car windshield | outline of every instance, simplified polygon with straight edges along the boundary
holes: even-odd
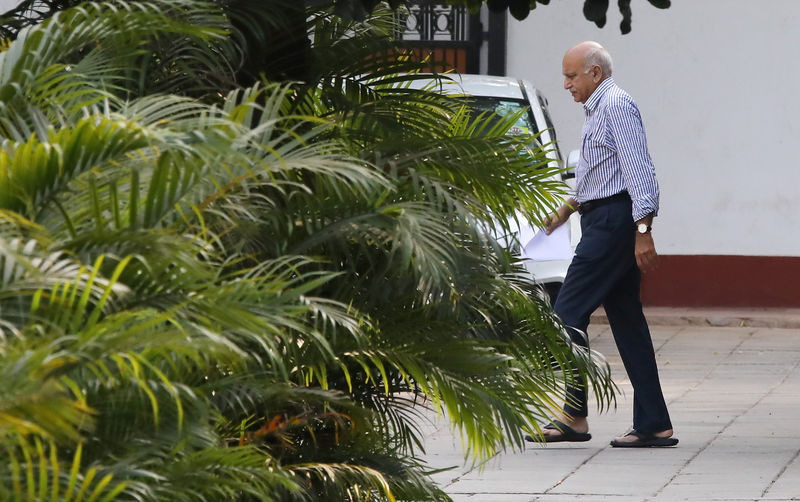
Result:
[[[484,97],[472,96],[467,98],[471,107],[475,112],[475,117],[484,112],[494,113],[503,118],[509,114],[516,113],[529,106],[523,101],[519,100],[491,97]],[[534,136],[539,132],[533,119],[532,113],[528,109],[528,112],[523,114],[511,128],[508,133],[516,135],[527,135]]]

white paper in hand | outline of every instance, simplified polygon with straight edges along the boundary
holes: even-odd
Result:
[[[568,222],[556,228],[552,233],[548,235],[541,229],[534,227],[531,229],[535,232],[532,237],[526,244],[523,239],[523,232],[520,232],[522,251],[522,258],[527,260],[540,261],[567,260],[571,259],[573,255],[573,251],[571,247]]]

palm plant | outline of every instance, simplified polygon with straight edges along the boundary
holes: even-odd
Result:
[[[594,356],[574,348],[532,283],[522,279],[511,255],[492,238],[520,203],[532,215],[551,203],[559,188],[548,183],[542,152],[505,134],[512,123],[471,116],[461,104],[423,91],[409,91],[389,58],[360,57],[388,41],[376,36],[384,25],[343,23],[322,9],[310,14],[320,55],[307,83],[263,83],[232,89],[237,58],[246,51],[217,5],[188,1],[88,3],[25,29],[0,59],[0,370],[6,384],[0,396],[0,441],[7,461],[0,463],[0,495],[58,500],[446,500],[416,456],[423,442],[418,424],[420,395],[461,429],[476,456],[483,459],[502,447],[522,445],[522,432],[560,405],[550,394],[576,375],[566,369],[575,364],[593,383],[601,404],[612,400],[607,368]],[[365,62],[335,76],[333,54]],[[194,78],[214,68],[213,78]]]

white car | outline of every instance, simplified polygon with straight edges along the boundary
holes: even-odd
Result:
[[[555,131],[549,114],[547,98],[528,81],[513,78],[481,75],[447,74],[452,81],[443,80],[439,85],[433,81],[419,80],[412,83],[413,87],[421,87],[432,88],[448,94],[469,96],[471,106],[480,111],[493,111],[503,115],[527,108],[528,112],[520,122],[512,128],[511,133],[536,135],[540,134],[539,141],[547,147],[551,167],[561,167],[564,161],[559,150]],[[535,281],[543,285],[553,301],[563,281],[580,235],[579,215],[574,213],[565,229],[568,236],[559,236],[568,242],[569,248],[566,253],[560,253],[562,259],[535,259],[528,244],[539,230],[522,219],[516,233],[516,239],[519,243],[520,255],[528,272],[532,275]],[[561,175],[563,180],[574,189],[574,174]]]

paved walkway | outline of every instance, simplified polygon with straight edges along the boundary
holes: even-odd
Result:
[[[462,466],[436,475],[436,480],[456,502],[600,501],[607,502],[660,501],[777,501],[800,500],[800,330],[769,327],[719,327],[704,325],[651,325],[665,395],[668,402],[679,446],[666,449],[616,449],[608,446],[609,439],[626,431],[631,423],[632,390],[620,362],[608,327],[599,323],[590,328],[591,345],[607,357],[623,394],[619,396],[617,409],[602,415],[589,416],[593,439],[588,443],[529,445],[524,452],[506,452],[491,459],[481,468],[464,465],[459,441],[444,422],[432,423],[427,444],[429,460],[433,467]]]

